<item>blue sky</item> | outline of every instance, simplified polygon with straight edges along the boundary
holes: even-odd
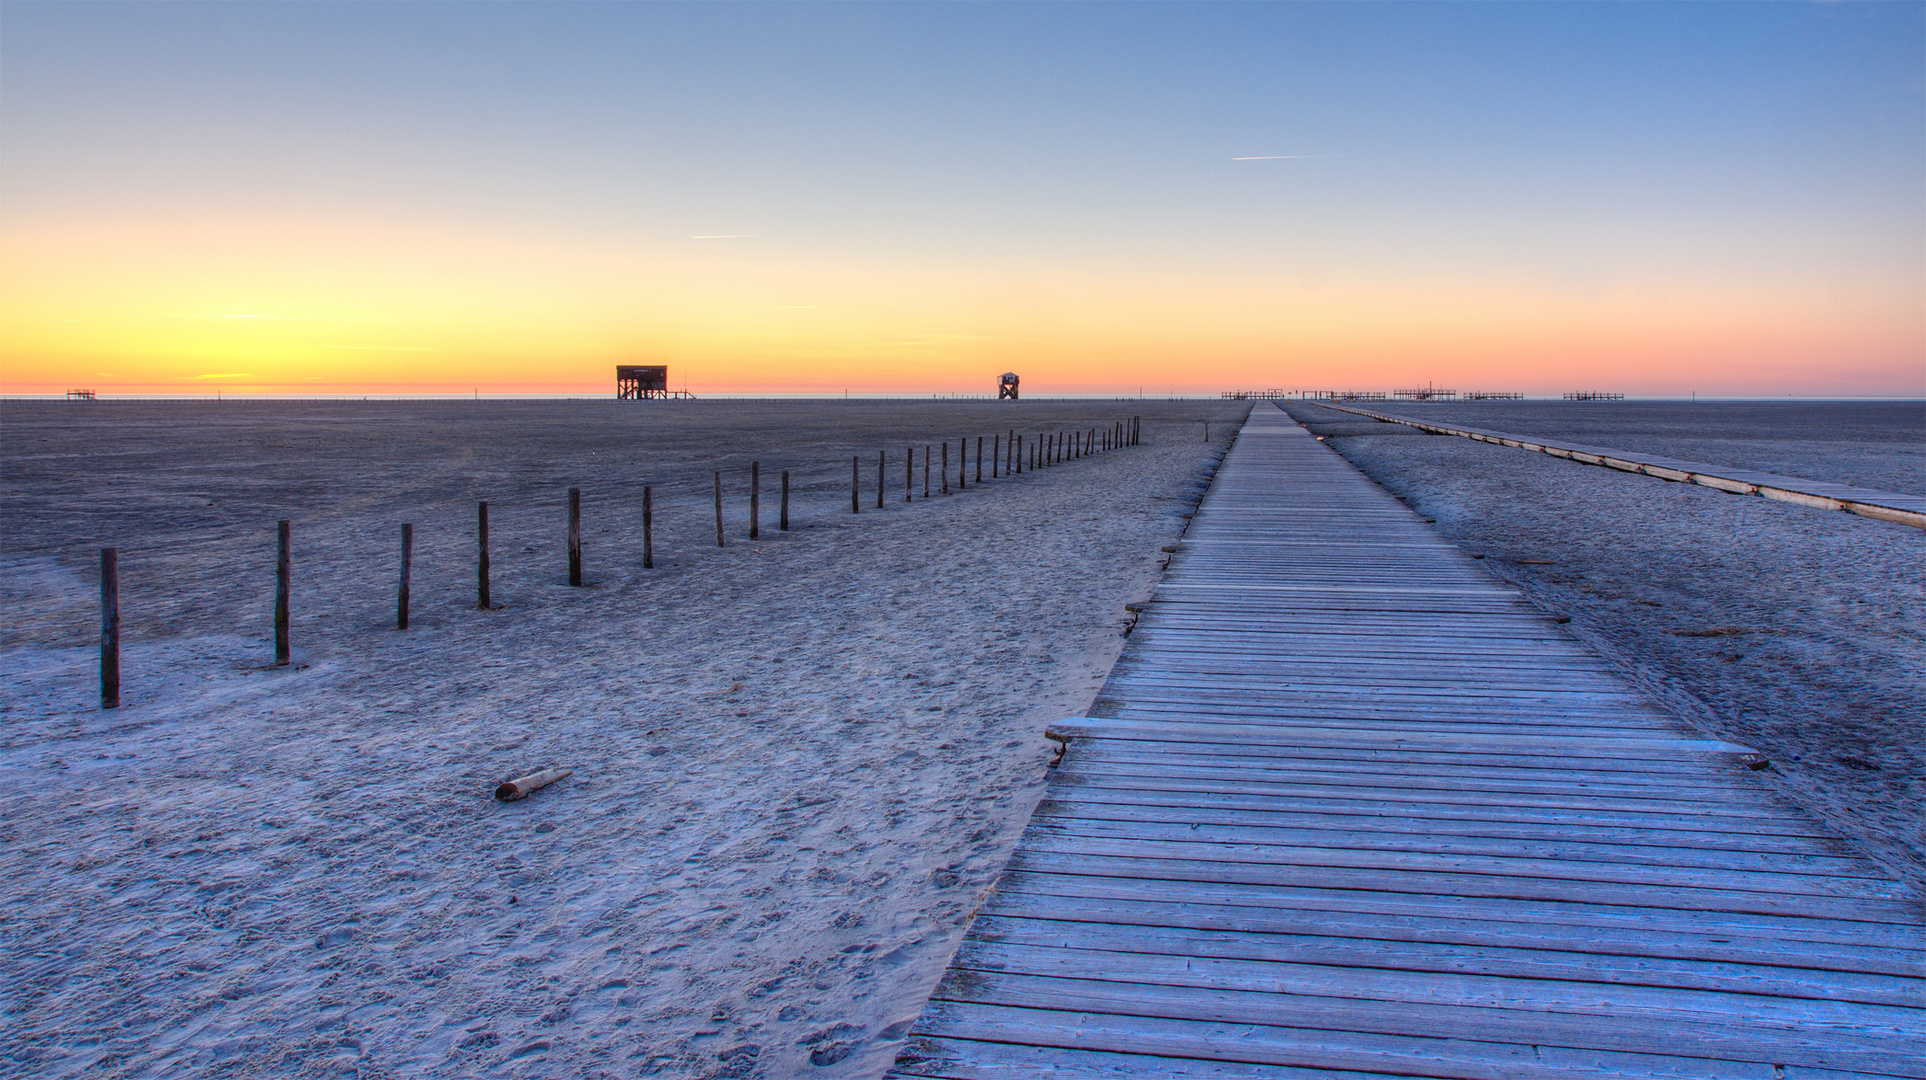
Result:
[[[1590,298],[1634,290],[1760,297],[1848,293],[1877,305],[1878,330],[1846,327],[1841,349],[1877,339],[1888,386],[1926,353],[1926,7],[1916,4],[465,5],[12,5],[0,12],[0,233],[38,236],[91,221],[249,220],[351,222],[373,231],[401,222],[524,245],[666,254],[693,236],[716,236],[795,277],[818,265],[859,277],[947,273],[988,297],[1117,273],[1211,281],[1382,291],[1388,304],[1426,286]]]

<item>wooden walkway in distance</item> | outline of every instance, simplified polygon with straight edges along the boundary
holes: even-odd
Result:
[[[1089,719],[1066,723],[1072,742],[1012,859],[911,1033],[892,1077],[1643,1077],[1837,1080],[1850,1075],[1926,1077],[1926,941],[1919,904],[1747,770],[1733,745],[1689,738],[1572,639],[1273,406],[1256,405]]]
[[[1536,436],[1523,436],[1458,425],[1449,425],[1320,401],[1320,406],[1385,422],[1411,426],[1432,434],[1457,436],[1491,444],[1534,451],[1561,458],[1677,482],[1692,483],[1733,494],[1751,495],[1823,509],[1843,511],[1870,518],[1926,529],[1926,497],[1684,460],[1643,452],[1612,449]]]

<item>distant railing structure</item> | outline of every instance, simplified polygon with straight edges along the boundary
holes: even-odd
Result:
[[[1622,393],[1591,391],[1566,392],[1563,396],[1563,400],[1588,402],[1593,401],[1622,401],[1626,396]]]
[[[1384,401],[1389,399],[1384,392],[1347,390],[1295,390],[1267,389],[1263,390],[1234,390],[1221,392],[1219,398],[1225,400],[1303,400]]]
[[[1516,392],[1501,392],[1475,391],[1462,394],[1462,400],[1473,401],[1496,400],[1524,400],[1525,394]]]
[[[1428,384],[1424,387],[1418,388],[1392,390],[1391,395],[1392,399],[1402,401],[1451,401],[1458,397],[1457,390],[1441,389]]]
[[[85,401],[91,402],[97,399],[96,391],[92,389],[68,389],[65,394],[65,400],[70,402]]]

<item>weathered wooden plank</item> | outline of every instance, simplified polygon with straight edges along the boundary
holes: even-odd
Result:
[[[1295,1029],[1441,1040],[1452,1039],[1650,1055],[1673,1055],[1918,1076],[1926,1073],[1915,1052],[1920,1032],[1783,1026],[1746,1017],[1707,1021],[1696,1017],[1600,1016],[1491,1005],[1452,1005],[1170,985],[1124,983],[953,968],[931,997],[946,1001],[1183,1020],[1253,1024],[1289,1023]],[[1339,1061],[1335,1067],[1356,1067],[1363,1063]]]
[[[1414,886],[1409,890],[1353,888],[1332,884],[1289,885],[1090,875],[1014,866],[1001,878],[985,909],[991,910],[998,898],[1013,892],[1103,900],[1137,900],[1282,907],[1363,913],[1374,912],[1420,917],[1455,917],[1535,924],[1586,926],[1617,930],[1642,928],[1889,949],[1919,955],[1920,938],[1916,926],[1789,914],[1766,914],[1686,907],[1663,908],[1613,902],[1592,895],[1580,900],[1509,896],[1481,896],[1429,892]]]
[[[1561,942],[1562,948],[1525,947],[1510,935],[1495,943],[1474,945],[1293,933],[1261,933],[1248,929],[1198,929],[1119,922],[1016,917],[1000,912],[985,914],[969,948],[986,943],[1045,949],[1062,948],[1264,963],[1309,965],[1322,969],[1358,969],[1515,979],[1545,979],[1635,987],[1765,995],[1778,999],[1878,1005],[1898,1010],[1909,1024],[1922,1021],[1916,980],[1859,972],[1833,973],[1757,963],[1727,963],[1617,955]],[[1721,1000],[1698,1004],[1724,1014],[1749,1003]],[[986,961],[986,953],[955,965],[970,966]]]
[[[978,918],[1118,925],[1148,930],[1220,931],[1244,935],[1278,935],[1345,948],[1394,958],[1402,946],[1445,946],[1495,950],[1573,954],[1594,958],[1604,972],[1620,960],[1680,962],[1677,966],[1640,966],[1652,979],[1723,978],[1722,972],[1765,970],[1815,993],[1836,993],[1849,999],[1868,993],[1892,1004],[1919,1006],[1919,980],[1926,975],[1926,956],[1910,949],[1817,942],[1740,931],[1721,926],[1687,929],[1632,922],[1623,926],[1469,917],[1446,913],[1412,914],[1373,910],[1342,910],[1275,903],[1261,905],[1069,896],[1019,890],[996,893],[992,904]],[[1001,923],[984,921],[983,934],[1000,932]]]
[[[1781,893],[1820,897],[1904,899],[1904,893],[1882,878],[1709,865],[1680,866],[1661,859],[1621,861],[1598,855],[1588,859],[1382,847],[1364,843],[1341,847],[1279,842],[1254,843],[1154,837],[1145,830],[1125,838],[1103,833],[1076,833],[1047,828],[1025,837],[1025,850],[1034,854],[1054,853],[1077,856],[1157,859],[1190,864],[1232,864],[1241,868],[1293,866],[1501,876],[1509,878]]]
[[[1215,768],[1199,763],[1196,755],[1180,760],[1161,755],[1108,755],[1100,758],[1093,754],[1065,760],[1057,776],[1065,784],[1089,783],[1101,785],[1106,778],[1126,787],[1159,787],[1158,780],[1179,780],[1195,783],[1330,785],[1365,788],[1395,787],[1405,791],[1465,791],[1543,795],[1575,794],[1662,802],[1667,808],[1684,808],[1696,803],[1719,804],[1729,802],[1736,794],[1736,785],[1716,783],[1712,777],[1647,776],[1635,773],[1585,773],[1537,770],[1538,775],[1519,776],[1518,771],[1462,766],[1443,776],[1434,768],[1400,766],[1395,764],[1306,763],[1295,768],[1273,762],[1225,763]]]
[[[1563,809],[1518,810],[1501,803],[1390,802],[1378,800],[1315,798],[1294,800],[1214,794],[1140,793],[1126,790],[1085,788],[1073,792],[1053,791],[1037,807],[1038,820],[1106,819],[1128,820],[1141,814],[1157,821],[1173,815],[1185,820],[1222,820],[1234,815],[1276,814],[1283,820],[1309,820],[1312,814],[1344,819],[1377,818],[1390,827],[1415,827],[1415,823],[1435,821],[1440,829],[1455,825],[1478,831],[1507,828],[1527,836],[1582,835],[1574,830],[1601,829],[1646,833],[1719,831],[1729,837],[1749,835],[1812,843],[1837,839],[1827,830],[1804,819],[1748,819],[1741,830],[1730,820],[1711,820],[1662,814]]]
[[[954,956],[952,970],[1141,985],[1465,1007],[1554,1011],[1568,1015],[1601,1014],[1646,1020],[1682,1018],[1721,1024],[1739,1016],[1762,1025],[1792,1030],[1811,1028],[1901,1036],[1914,1032],[1926,1035],[1926,1010],[1908,1005],[1841,1001],[1821,994],[1782,995],[1777,984],[1726,989],[1679,987],[1597,978],[1595,965],[1566,962],[1537,975],[1473,972],[1437,966],[1419,970],[1396,966],[1323,963],[1265,955],[1265,942],[1253,938],[1240,953],[1230,941],[1213,950],[1197,938],[1186,951],[1150,951],[1137,943],[1152,936],[1126,928],[1086,924],[1074,944],[1062,938],[1034,943],[973,935]]]
[[[1430,896],[1596,903],[1654,911],[1685,910],[1913,926],[1918,908],[1894,886],[1887,897],[1825,897],[1725,887],[1606,881],[1584,881],[1510,873],[1428,870],[1413,866],[1358,866],[1306,865],[1283,861],[1283,852],[1272,862],[1242,862],[1160,857],[1146,854],[1110,854],[1104,850],[1074,853],[1050,850],[1029,838],[1012,858],[1009,868],[1035,873],[1103,877],[1128,881],[1341,889]]]
[[[1684,794],[1675,799],[1592,791],[1575,786],[1566,790],[1519,791],[1520,786],[1488,785],[1472,781],[1456,785],[1399,784],[1395,780],[1374,782],[1360,780],[1349,782],[1294,780],[1227,773],[1212,777],[1191,777],[1136,773],[1108,768],[1095,774],[1076,770],[1058,779],[1065,790],[1057,797],[1066,802],[1084,790],[1125,790],[1137,793],[1195,793],[1245,796],[1298,798],[1332,796],[1350,799],[1372,799],[1386,802],[1417,801],[1452,804],[1498,804],[1520,808],[1571,808],[1617,810],[1637,813],[1688,814],[1754,820],[1759,816],[1754,808],[1733,806],[1730,800],[1692,798]]]
[[[1628,866],[1719,869],[1884,881],[1866,860],[1839,855],[1758,850],[1750,845],[1725,850],[1705,843],[1698,832],[1670,843],[1637,843],[1638,834],[1621,834],[1621,843],[1576,841],[1561,829],[1556,836],[1535,835],[1519,838],[1441,833],[1433,829],[1398,831],[1389,828],[1311,829],[1299,825],[1261,826],[1226,824],[1220,821],[1161,822],[1139,818],[1095,819],[1080,813],[1075,817],[1052,816],[1034,821],[1030,827],[1067,838],[1066,846],[1078,838],[1141,839],[1151,841],[1342,849],[1354,851],[1393,851],[1540,859]]]
[[[1290,1029],[1223,1025],[1221,1038],[1198,1031],[1199,1025],[1077,1015],[1073,1046],[1034,1045],[1068,1023],[1064,1013],[935,1004],[931,1008],[972,1037],[911,1039],[894,1075],[985,1080],[1045,1077],[1084,1080],[1132,1075],[1224,1080],[1382,1080],[1388,1073],[1170,1055],[1201,1046],[1228,1057],[1298,1060],[1305,1048],[1301,1033]],[[1370,1055],[1378,1068],[1396,1068],[1396,1076],[1506,1080],[1539,1080],[1573,1078],[1677,1077],[1683,1080],[1853,1080],[1874,1074],[1649,1055],[1622,1055],[1566,1051],[1562,1048],[1522,1048],[1460,1043],[1403,1052],[1380,1044],[1356,1052]]]
[[[1141,828],[1148,834],[1167,827],[1195,833],[1206,829],[1287,831],[1296,838],[1351,837],[1356,844],[1393,843],[1397,837],[1418,836],[1438,844],[1504,842],[1562,847],[1595,844],[1696,852],[1708,859],[1730,858],[1734,853],[1747,853],[1761,859],[1788,856],[1832,858],[1877,877],[1878,869],[1834,837],[1740,833],[1730,830],[1579,824],[1560,819],[1550,828],[1543,819],[1495,820],[1467,814],[1444,818],[1431,814],[1340,813],[1334,810],[1286,811],[1175,807],[1138,802],[1106,803],[1082,801],[1070,813],[1054,803],[1033,818],[1032,827],[1074,832],[1114,828],[1122,835]]]
[[[1106,765],[1181,768],[1216,767],[1304,773],[1416,776],[1510,779],[1520,782],[1574,783],[1591,782],[1624,784],[1629,788],[1672,784],[1685,791],[1713,788],[1730,791],[1728,769],[1637,758],[1622,765],[1614,758],[1570,758],[1557,755],[1498,755],[1467,753],[1400,753],[1392,750],[1313,747],[1260,747],[1247,754],[1242,746],[1194,743],[1159,743],[1146,740],[1084,739],[1062,765],[1065,770]]]
[[[1707,830],[1743,831],[1760,836],[1805,837],[1816,840],[1833,835],[1802,818],[1779,818],[1775,820],[1716,818],[1684,818],[1678,814],[1643,814],[1626,810],[1560,809],[1519,810],[1499,801],[1448,803],[1444,801],[1386,801],[1382,799],[1285,799],[1177,793],[1139,793],[1117,789],[1078,789],[1074,791],[1053,791],[1035,808],[1041,818],[1114,818],[1125,807],[1225,814],[1245,809],[1280,814],[1345,814],[1383,818],[1389,822],[1418,822],[1422,819],[1529,827],[1541,836],[1555,836],[1575,826],[1599,826],[1621,830],[1700,832]]]

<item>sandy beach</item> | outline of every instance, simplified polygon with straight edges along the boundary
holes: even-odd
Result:
[[[884,1069],[1030,812],[1050,753],[1042,725],[1085,709],[1122,643],[1129,603],[1146,595],[1244,409],[1240,403],[984,403],[550,403],[9,406],[5,416],[0,739],[6,1076],[874,1076]],[[1054,431],[1141,414],[1143,445],[926,499],[903,502],[903,448],[1002,431]],[[96,549],[121,548],[125,706],[95,708]],[[294,525],[293,668],[271,667],[274,520]],[[474,611],[473,518],[477,499],[491,500],[495,611]],[[399,524],[416,527],[412,629],[392,629]],[[586,587],[565,585],[565,491],[583,488]],[[516,804],[491,799],[495,783],[552,764],[576,775]],[[639,568],[642,485],[654,489],[656,569]],[[749,461],[763,465],[762,539],[746,539]],[[716,548],[710,484],[719,468],[728,487],[728,547]],[[792,531],[775,528],[778,475],[793,472]],[[864,512],[848,511],[849,456],[863,459]],[[876,451],[889,454],[884,511],[873,507]]]
[[[1082,711],[1244,407],[1233,403],[339,404],[10,408],[0,538],[6,1075],[871,1077],[882,1073],[1041,794],[1047,722]],[[1909,528],[1686,487],[1293,404],[1289,411],[1571,630],[1692,729],[1759,748],[1773,759],[1772,782],[1926,896],[1925,630],[1917,571],[1925,538]],[[1017,426],[1028,433],[1144,416],[1144,445],[923,499],[920,462],[903,502],[903,449]],[[1735,411],[1653,447],[1762,468],[1857,454],[1819,441],[1757,438]],[[121,548],[127,705],[94,708],[95,552]],[[273,520],[295,522],[294,669],[273,669]],[[473,611],[474,502],[491,500],[496,611]],[[1845,416],[1860,454],[1856,483],[1904,441],[1874,410]],[[398,524],[417,528],[412,629],[391,628]],[[584,489],[585,588],[565,584],[566,488]],[[489,790],[507,777],[556,764],[577,774],[517,804],[495,802]],[[1636,409],[1578,426],[1583,438],[1657,438]],[[640,489],[655,495],[657,568],[640,569]],[[747,536],[747,469],[764,466],[763,538]],[[1477,418],[1491,428],[1554,424],[1549,404]],[[727,547],[714,542],[712,470],[723,470],[728,498]],[[776,529],[776,483],[792,471],[794,529]],[[848,512],[848,458],[862,459],[862,514]],[[875,509],[875,452],[888,454],[884,510]]]
[[[1570,617],[1569,629],[1691,729],[1760,749],[1773,760],[1771,775],[1781,789],[1926,898],[1926,589],[1918,570],[1926,561],[1926,535],[1913,528],[1622,473],[1294,403],[1287,410],[1380,484],[1436,523],[1435,527],[1548,613]],[[1913,492],[1925,430],[1919,403],[1751,404],[1616,403],[1592,405],[1529,402],[1395,408],[1401,415],[1443,416],[1495,430],[1559,435],[1606,446],[1653,450],[1691,459]]]

